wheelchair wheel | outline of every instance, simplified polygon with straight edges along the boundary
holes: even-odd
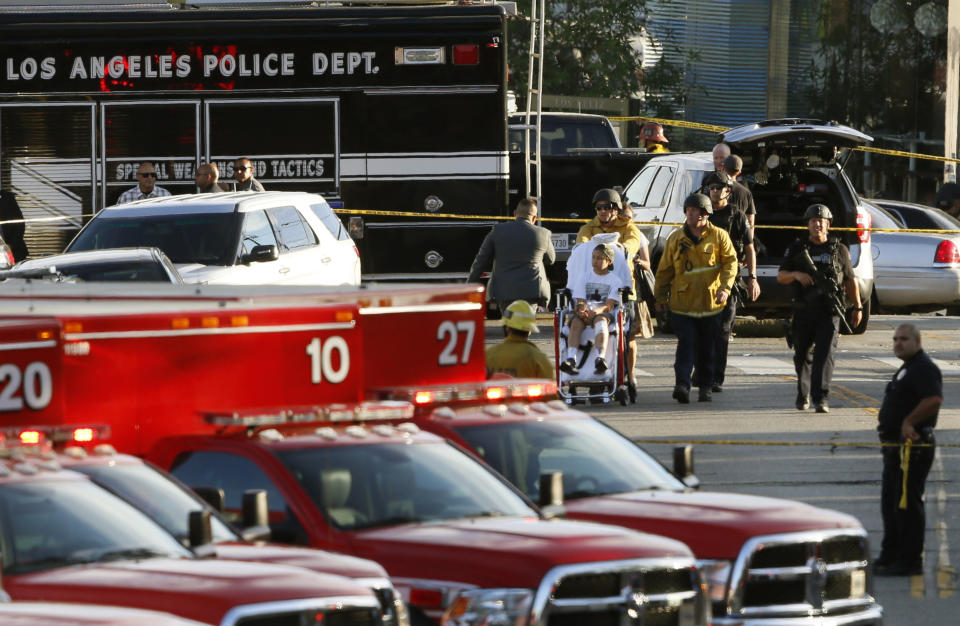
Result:
[[[615,393],[615,397],[618,402],[623,406],[627,406],[628,400],[627,393],[625,389],[618,389]]]

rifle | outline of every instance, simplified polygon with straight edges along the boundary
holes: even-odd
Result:
[[[801,246],[801,251],[795,258],[801,265],[800,270],[810,275],[814,281],[814,288],[821,296],[827,300],[834,313],[839,316],[843,329],[847,334],[851,334],[852,330],[846,318],[844,303],[840,294],[840,286],[836,278],[827,275],[819,269],[812,259],[806,246]]]

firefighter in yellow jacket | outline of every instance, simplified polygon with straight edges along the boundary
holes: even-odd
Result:
[[[668,237],[656,274],[655,287],[656,306],[659,313],[669,309],[671,323],[677,338],[675,362],[675,387],[672,396],[681,403],[688,403],[691,385],[691,371],[696,363],[699,378],[699,401],[711,401],[716,336],[720,333],[720,316],[730,295],[738,269],[736,252],[727,231],[710,224],[708,217],[713,211],[710,199],[703,194],[693,193],[684,201],[685,223]]]

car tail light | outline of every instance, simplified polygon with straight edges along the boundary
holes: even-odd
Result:
[[[858,210],[856,219],[857,227],[857,235],[860,243],[868,243],[870,240],[870,229],[872,222],[871,216],[867,213]]]
[[[15,260],[11,248],[7,245],[0,242],[0,256],[4,259],[5,263],[0,265],[3,267],[11,267],[15,264]]]
[[[479,64],[479,46],[475,44],[462,44],[453,46],[453,65],[475,65]]]
[[[954,265],[960,263],[960,251],[952,241],[948,240],[943,240],[938,245],[935,254],[934,262]]]

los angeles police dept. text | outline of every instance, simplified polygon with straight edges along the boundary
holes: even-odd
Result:
[[[32,80],[48,80],[65,76],[72,80],[100,79],[173,78],[217,78],[295,76],[297,72],[296,55],[291,52],[269,52],[271,53],[205,54],[198,58],[187,55],[162,54],[154,55],[80,56],[71,59],[58,59],[54,57],[39,57],[6,58],[3,64],[4,78],[9,81]],[[310,55],[308,71],[313,76],[334,75],[377,74],[376,53],[371,51],[337,51],[328,53],[315,51]]]

